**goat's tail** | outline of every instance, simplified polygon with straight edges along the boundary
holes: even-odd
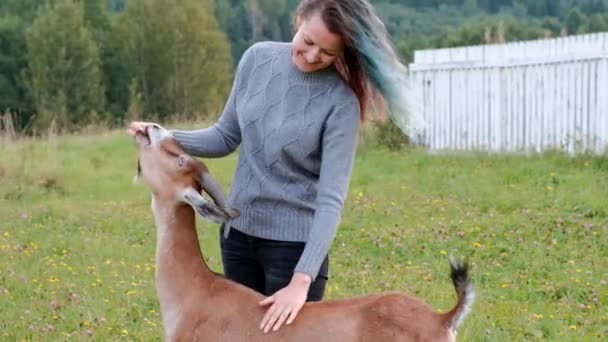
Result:
[[[458,260],[451,256],[449,260],[450,266],[450,276],[456,290],[458,301],[455,307],[447,313],[443,315],[445,326],[455,332],[466,316],[469,312],[475,295],[469,274],[469,266],[467,261]]]

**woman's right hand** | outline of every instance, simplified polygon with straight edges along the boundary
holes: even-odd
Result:
[[[149,122],[137,121],[133,121],[128,125],[128,129],[127,131],[130,136],[135,136],[136,132],[141,131],[145,131],[145,128],[150,125],[154,125],[156,123]]]

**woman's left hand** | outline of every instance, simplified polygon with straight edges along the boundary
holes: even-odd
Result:
[[[294,320],[305,303],[311,282],[310,276],[302,273],[295,273],[289,285],[273,294],[272,296],[268,297],[259,303],[262,307],[272,304],[266,313],[260,325],[260,329],[267,333],[271,330],[276,331],[286,322],[287,325],[291,324]]]

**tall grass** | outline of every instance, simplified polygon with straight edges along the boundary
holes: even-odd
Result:
[[[572,158],[556,152],[526,157],[509,155],[429,155],[418,149],[395,151],[381,148],[369,136],[359,151],[343,219],[330,255],[330,279],[326,298],[340,298],[387,290],[405,291],[425,299],[436,309],[446,311],[454,305],[454,294],[448,276],[447,254],[470,256],[477,299],[458,336],[463,341],[578,341],[601,340],[608,332],[608,158],[583,155]],[[154,282],[155,232],[147,187],[131,182],[136,169],[136,153],[131,141],[122,130],[86,135],[48,135],[44,138],[21,138],[0,144],[0,326],[0,341],[161,341],[162,333]],[[199,221],[199,238],[205,255],[212,269],[220,272],[217,226]],[[228,189],[237,159],[233,156],[207,161],[212,173]]]

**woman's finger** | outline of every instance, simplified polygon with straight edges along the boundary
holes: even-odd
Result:
[[[271,315],[264,328],[264,333],[268,333],[276,322],[279,317],[285,309],[285,307],[280,307],[280,308],[274,311]]]
[[[259,301],[259,305],[264,306],[268,305],[274,302],[275,297],[273,296],[271,296],[266,298],[260,302]]]
[[[271,317],[277,309],[277,307],[276,305],[272,305],[267,311],[265,315],[262,320],[261,324],[260,325],[260,329],[264,329],[268,321],[269,321]]]
[[[133,130],[137,130],[141,125],[141,123],[136,121],[132,121],[134,122],[131,122],[128,126],[129,129]]]
[[[154,124],[150,122],[138,121],[134,121],[129,124],[129,129],[135,131],[133,132],[141,131],[145,130],[145,127],[151,125],[153,125]]]
[[[292,310],[288,308],[284,310],[283,311],[280,315],[273,328],[273,331],[277,331],[284,323],[292,311]]]
[[[298,314],[300,310],[296,308],[291,311],[287,321],[286,324],[287,325],[288,325],[292,324]]]

